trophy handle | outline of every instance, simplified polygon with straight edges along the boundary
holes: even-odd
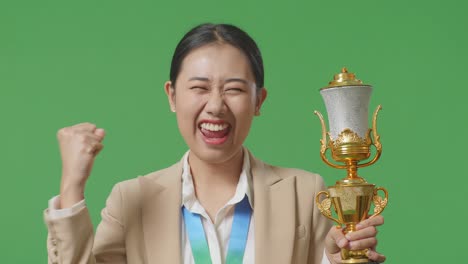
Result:
[[[378,112],[382,109],[382,105],[378,105],[373,115],[372,128],[373,135],[374,141],[372,144],[375,146],[377,152],[375,157],[370,161],[366,163],[362,164],[358,164],[358,168],[366,167],[371,165],[375,163],[380,157],[382,152],[382,146],[380,142],[380,137],[377,132],[377,120]]]
[[[381,187],[377,187],[379,188],[375,188],[373,192],[374,194],[373,198],[374,208],[374,213],[368,218],[371,218],[381,214],[387,205],[388,201],[388,192],[385,188]],[[382,197],[378,195],[378,191],[380,190],[383,191],[385,195],[385,197],[383,200]]]
[[[333,217],[332,216],[331,210],[330,210],[332,202],[330,198],[329,193],[326,191],[320,191],[316,196],[316,204],[322,214],[323,215],[328,218],[332,220],[341,225],[343,224],[341,221]],[[324,199],[320,202],[320,197],[321,195],[325,195],[327,197]]]
[[[326,156],[326,152],[329,147],[327,143],[327,134],[326,127],[324,119],[322,115],[319,111],[314,111],[314,114],[317,115],[321,123],[322,129],[322,138],[320,141],[321,145],[320,154],[323,161],[328,165],[334,168],[341,169],[346,169],[347,167],[348,166],[335,164],[331,162],[330,162]]]

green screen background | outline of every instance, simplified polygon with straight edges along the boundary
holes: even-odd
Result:
[[[87,186],[86,199],[96,226],[106,199],[114,183],[166,167],[179,160],[187,148],[178,131],[174,115],[170,112],[162,84],[167,80],[172,53],[178,41],[189,28],[206,21],[233,23],[244,29],[256,39],[264,56],[268,97],[260,117],[256,119],[246,144],[257,157],[276,165],[299,168],[320,173],[329,185],[344,176],[344,172],[327,167],[319,157],[320,123],[312,113],[316,109],[326,113],[319,91],[344,66],[374,88],[370,109],[383,104],[378,123],[384,153],[377,164],[359,171],[368,181],[387,188],[391,194],[389,204],[384,213],[386,224],[379,229],[379,250],[389,257],[387,263],[461,263],[466,242],[467,196],[467,175],[463,166],[467,144],[466,78],[468,7],[467,1],[385,1],[373,0],[351,1],[132,1],[100,0],[90,1],[1,1],[0,6],[0,157],[1,249],[2,263],[46,263],[46,229],[41,216],[49,198],[58,193],[60,177],[60,159],[55,134],[59,128],[86,121],[93,122],[106,129],[105,149],[99,156]]]

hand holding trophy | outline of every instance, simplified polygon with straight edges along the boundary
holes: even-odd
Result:
[[[379,141],[380,137],[377,132],[376,121],[378,113],[381,109],[380,104],[375,111],[372,120],[372,129],[368,128],[368,106],[373,86],[363,84],[360,80],[356,79],[354,74],[348,72],[344,67],[341,73],[337,74],[327,87],[321,89],[320,92],[325,102],[329,121],[330,130],[328,133],[322,113],[315,111],[321,122],[322,130],[321,148],[320,152],[322,160],[328,165],[334,168],[347,170],[347,176],[337,182],[326,191],[319,192],[316,197],[316,204],[322,214],[326,217],[334,221],[340,226],[344,226],[343,230],[345,234],[356,231],[356,225],[363,220],[379,215],[387,205],[388,199],[388,193],[386,189],[369,183],[357,174],[357,169],[374,164],[380,157],[382,150],[382,145]],[[367,250],[357,250],[341,249],[341,263],[368,263]],[[336,161],[344,164],[337,164],[330,162],[326,155],[327,149],[331,149],[331,157]],[[370,158],[372,144],[376,149],[376,154],[369,162],[360,163]],[[338,218],[333,217],[331,210],[332,204]],[[369,215],[372,202],[374,206],[374,213]],[[384,198],[378,195],[379,190],[384,193]],[[372,141],[371,132],[373,136]]]

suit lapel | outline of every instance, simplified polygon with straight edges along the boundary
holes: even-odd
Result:
[[[147,177],[140,177],[139,180],[142,193],[142,218],[143,234],[146,250],[146,263],[181,263],[181,258],[180,227],[181,221],[180,217],[181,203],[181,182],[182,164],[179,162],[166,170],[163,174],[155,178]]]
[[[295,177],[282,178],[268,166],[250,155],[252,178],[253,178],[254,200],[255,242],[255,263],[261,264],[266,263],[292,263],[293,251],[295,240],[296,224]]]

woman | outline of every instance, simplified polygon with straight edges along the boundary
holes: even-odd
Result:
[[[378,217],[364,221],[356,232],[345,236],[314,208],[314,195],[324,187],[320,176],[295,169],[287,169],[268,165],[255,158],[242,144],[247,136],[254,116],[259,115],[261,107],[267,96],[263,83],[264,75],[262,58],[256,44],[245,32],[231,25],[204,24],[194,28],[185,35],[176,48],[171,65],[170,80],[164,85],[171,109],[176,115],[180,132],[190,149],[178,163],[168,168],[115,185],[102,212],[102,220],[94,236],[91,220],[84,204],[84,188],[95,158],[103,146],[104,130],[88,122],[59,130],[58,135],[63,166],[60,196],[53,198],[44,214],[49,232],[48,244],[49,262],[62,263],[274,263],[338,263],[340,248],[359,249],[369,248],[369,259],[384,262],[385,257],[375,252],[376,240],[376,226],[383,223],[383,217]]]

